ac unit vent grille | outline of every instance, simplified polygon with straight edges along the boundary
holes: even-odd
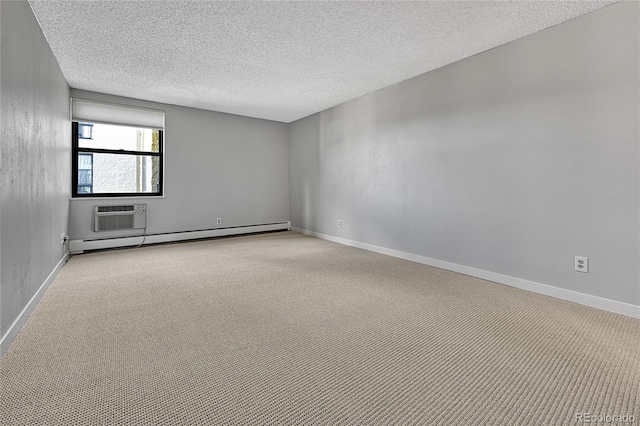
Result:
[[[94,230],[95,232],[146,228],[146,204],[137,204],[134,205],[95,206],[94,221]]]
[[[134,215],[107,215],[105,216],[97,216],[97,231],[117,230],[128,229],[133,229],[134,225]]]
[[[98,211],[99,213],[108,212],[119,212],[134,211],[135,207],[134,205],[121,205],[119,206],[97,206]]]

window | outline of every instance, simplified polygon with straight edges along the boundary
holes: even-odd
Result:
[[[158,111],[72,99],[72,137],[73,197],[93,197],[126,196],[136,197],[163,195],[163,126],[164,114]]]

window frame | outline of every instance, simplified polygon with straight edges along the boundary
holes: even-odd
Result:
[[[87,148],[78,146],[80,139],[78,122],[86,122],[73,119],[72,124],[72,198],[91,198],[114,197],[141,198],[139,197],[161,197],[164,193],[164,129],[152,128],[159,132],[159,146],[158,152],[136,151],[117,149]],[[159,166],[158,175],[158,190],[155,192],[135,193],[131,192],[117,193],[78,193],[79,166],[78,161],[78,155],[83,153],[92,154],[110,154],[128,156],[148,156],[157,157]],[[150,128],[152,127],[122,125],[124,124],[108,123],[111,124],[126,127]],[[86,121],[88,123],[98,123],[91,121]]]

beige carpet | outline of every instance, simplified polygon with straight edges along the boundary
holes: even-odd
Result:
[[[344,246],[290,232],[278,233],[93,253],[73,257],[64,268],[0,362],[0,424],[9,425],[449,425],[576,424],[576,413],[595,415],[634,415],[636,424],[640,423],[640,321],[426,266]]]

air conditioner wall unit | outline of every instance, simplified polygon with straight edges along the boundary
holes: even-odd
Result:
[[[98,232],[118,230],[137,229],[141,229],[146,228],[146,220],[147,204],[133,204],[131,205],[118,205],[94,206],[94,231]]]

